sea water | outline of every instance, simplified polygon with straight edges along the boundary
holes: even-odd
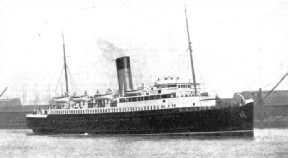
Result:
[[[254,138],[236,137],[207,137],[177,136],[145,136],[135,135],[131,136],[127,135],[115,136],[109,136],[101,135],[101,136],[85,134],[81,135],[37,135],[33,134],[32,130],[26,129],[24,130],[0,130],[0,157],[50,157],[134,157],[198,157],[288,157],[288,129],[255,129],[255,134]]]

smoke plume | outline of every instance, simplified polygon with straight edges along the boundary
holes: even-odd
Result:
[[[112,43],[108,41],[100,39],[98,39],[97,43],[101,51],[102,52],[104,57],[108,60],[115,60],[120,57],[125,56],[125,53],[123,49],[117,47]]]

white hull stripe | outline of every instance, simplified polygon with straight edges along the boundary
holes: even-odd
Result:
[[[27,114],[26,117],[35,118],[46,118],[47,116],[48,115],[41,114],[35,115],[37,114]]]

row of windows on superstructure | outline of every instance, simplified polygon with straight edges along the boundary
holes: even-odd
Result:
[[[185,85],[187,84],[183,85],[178,85],[178,88],[191,88],[191,85]]]
[[[159,99],[174,98],[176,97],[176,94],[168,94],[164,95],[158,95],[142,96],[138,97],[124,98],[120,98],[119,102],[121,103],[126,102],[134,102],[143,101],[154,100]],[[190,97],[195,96],[194,93],[188,93],[190,94],[186,93],[188,94],[182,94],[179,96],[184,97]],[[163,100],[163,104],[165,101],[166,100]]]
[[[154,110],[166,108],[171,108],[176,107],[176,104],[171,104],[173,105],[156,105],[152,106],[134,107],[120,108],[102,109],[95,109],[77,110],[60,110],[55,111],[51,110],[50,113],[51,114],[87,114],[104,113],[122,112],[137,111],[150,110]]]
[[[134,102],[141,101],[154,100],[159,99],[172,98],[176,97],[176,94],[175,93],[173,94],[158,95],[142,96],[138,97],[124,98],[120,98],[120,103],[127,102]]]
[[[187,84],[179,85],[174,84],[176,85],[162,85],[157,87],[164,88],[176,87],[181,88],[191,88],[191,85]]]

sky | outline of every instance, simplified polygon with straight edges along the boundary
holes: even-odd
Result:
[[[248,1],[230,0],[221,0],[216,2],[211,0],[194,0],[166,1],[156,0],[152,1],[104,0],[93,1],[89,0],[60,1],[52,0],[0,0],[0,90],[9,87],[2,98],[20,97],[23,103],[23,95],[26,94],[25,104],[31,104],[38,93],[42,104],[45,104],[48,95],[60,94],[64,83],[64,73],[60,75],[63,68],[63,33],[68,66],[71,74],[70,81],[72,80],[74,86],[70,85],[71,92],[77,91],[78,94],[83,94],[85,90],[92,95],[98,90],[104,93],[110,87],[114,92],[118,89],[115,59],[124,56],[130,56],[134,87],[140,86],[143,82],[147,85],[153,85],[154,81],[165,76],[179,76],[183,78],[192,78],[184,10],[186,4],[196,77],[196,81],[202,84],[203,91],[222,97],[232,97],[235,92],[258,90],[260,88],[270,90],[288,71],[288,0],[252,0]],[[288,90],[288,77],[276,89],[283,90]]]

